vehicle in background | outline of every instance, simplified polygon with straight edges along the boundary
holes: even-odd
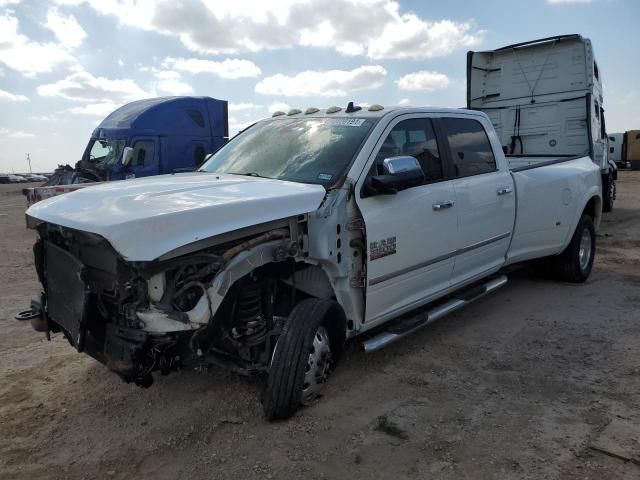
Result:
[[[22,175],[16,174],[3,174],[1,175],[0,176],[0,183],[5,183],[3,184],[12,183],[26,183],[30,181],[27,177]]]
[[[488,116],[481,112],[460,109],[356,107],[351,103],[346,108],[294,110],[254,124],[223,146],[195,172],[107,183],[35,204],[26,212],[28,226],[38,230],[34,264],[43,290],[21,318],[31,318],[33,328],[44,333],[61,332],[75,349],[88,353],[127,381],[149,387],[153,373],[212,363],[244,375],[268,374],[262,403],[267,419],[287,418],[301,405],[313,404],[320,396],[347,340],[360,336],[365,351],[375,351],[506,284],[507,278],[500,270],[507,265],[542,257],[561,280],[584,283],[592,269],[602,205],[600,171],[589,156],[505,156]]]
[[[181,171],[193,170],[203,162],[206,156],[221,147],[228,138],[228,109],[226,101],[205,97],[164,97],[137,101],[122,106],[106,117],[93,132],[82,157],[75,167],[60,166],[41,187],[47,187],[72,184],[85,184],[150,176]],[[39,190],[35,188],[23,190],[29,203],[48,196],[57,189]]]
[[[594,55],[590,40],[574,33],[515,44],[489,51],[467,53],[467,107],[487,113],[498,134],[502,148],[506,155],[565,157],[588,155],[601,170],[604,212],[612,211],[616,195],[617,166],[608,156],[601,76]]]
[[[27,181],[32,182],[46,182],[49,178],[45,175],[29,173],[30,174],[22,174],[23,177],[27,179]]]
[[[624,133],[624,149],[623,153],[627,166],[634,170],[640,170],[640,130],[631,130]]]
[[[626,160],[623,155],[624,145],[624,133],[609,133],[608,136],[609,159],[615,162],[618,167],[621,168],[627,167]]]

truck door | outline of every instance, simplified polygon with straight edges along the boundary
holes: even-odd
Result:
[[[498,167],[490,141],[483,126],[477,119],[461,117],[438,119],[445,138],[453,169],[453,185],[455,192],[458,217],[457,234],[450,238],[457,252],[451,283],[458,284],[498,268],[504,263],[515,219],[515,196],[513,180],[507,166]]]
[[[137,137],[133,139],[132,143],[133,151],[133,157],[126,173],[127,178],[136,177],[142,177],[160,174],[158,156],[156,145],[156,139],[152,137],[146,138]]]
[[[457,211],[452,182],[448,179],[442,153],[435,136],[432,120],[424,115],[401,115],[391,122],[379,140],[368,163],[367,174],[357,184],[357,202],[365,223],[367,244],[366,307],[365,322],[371,325],[378,323],[424,303],[426,299],[449,286],[454,263],[455,249],[454,244],[457,227]],[[409,154],[419,160],[426,177],[423,184],[388,195],[378,195],[362,198],[362,186],[368,176],[380,174],[379,167],[385,158]]]

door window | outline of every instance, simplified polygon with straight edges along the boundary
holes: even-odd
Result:
[[[425,175],[425,183],[430,183],[444,179],[442,160],[439,151],[432,125],[430,119],[410,119],[399,122],[387,136],[376,157],[372,170],[372,174],[382,174],[382,163],[386,158],[403,155],[413,156],[418,160]]]
[[[145,140],[136,142],[134,147],[132,163],[135,166],[140,166],[152,164],[154,159],[154,142]]]
[[[464,118],[442,118],[441,122],[451,150],[455,176],[462,177],[492,172],[497,170],[495,158],[487,135],[482,125],[478,121]]]

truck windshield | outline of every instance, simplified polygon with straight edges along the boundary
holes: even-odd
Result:
[[[369,118],[291,118],[257,123],[233,139],[212,156],[199,170],[203,171],[264,177],[303,183],[320,184],[326,187],[334,185],[341,177],[362,144],[375,122]]]
[[[117,162],[120,158],[125,142],[124,140],[106,139],[92,139],[92,143],[89,155],[89,161],[92,162],[104,164],[111,164]]]

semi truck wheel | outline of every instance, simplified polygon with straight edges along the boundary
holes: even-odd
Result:
[[[583,214],[579,221],[575,231],[569,244],[561,254],[555,258],[557,272],[560,279],[568,282],[577,283],[582,283],[586,281],[590,274],[592,269],[595,255],[596,241],[595,228],[591,217]]]
[[[613,209],[614,203],[616,196],[616,180],[612,174],[608,174],[603,183],[603,212],[611,212]]]
[[[318,400],[331,372],[335,366],[344,341],[344,331],[339,330],[344,323],[344,315],[340,306],[332,300],[307,299],[300,302],[292,311],[278,340],[273,354],[266,387],[263,397],[263,407],[266,418],[271,421],[290,417],[302,405],[310,405]]]

